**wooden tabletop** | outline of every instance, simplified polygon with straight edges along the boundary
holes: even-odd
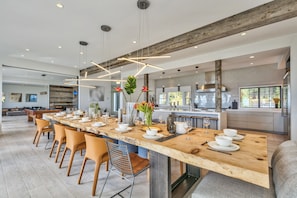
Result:
[[[267,146],[267,136],[263,135],[245,133],[243,141],[233,141],[233,143],[238,144],[241,148],[237,151],[229,152],[231,155],[209,150],[207,144],[200,145],[206,141],[214,141],[214,137],[223,131],[208,129],[206,133],[205,129],[197,128],[186,134],[178,136],[163,142],[159,142],[154,140],[145,139],[143,136],[145,132],[142,125],[133,127],[130,131],[123,133],[116,131],[117,125],[115,119],[108,119],[108,122],[106,126],[98,127],[93,127],[92,124],[96,121],[92,121],[83,123],[79,120],[73,120],[62,117],[58,117],[53,114],[45,114],[48,118],[59,122],[85,131],[108,136],[115,139],[121,140],[128,143],[146,148],[191,165],[213,171],[219,173],[267,188],[269,188],[269,178]],[[158,127],[162,130],[158,133],[166,136],[172,135],[168,133],[164,124],[156,124],[155,127]],[[103,121],[101,117],[98,121]]]

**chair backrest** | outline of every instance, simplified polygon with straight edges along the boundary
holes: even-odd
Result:
[[[113,167],[114,167],[120,172],[127,175],[133,175],[133,169],[132,167],[128,149],[127,146],[128,145],[120,144],[116,144],[112,142],[108,141],[106,141],[107,146],[109,155],[110,162]]]
[[[66,140],[66,146],[69,148],[82,143],[86,141],[85,140],[84,133],[83,132],[79,132],[75,130],[67,128],[65,128]]]
[[[107,147],[104,138],[97,137],[93,135],[87,134],[83,134],[85,135],[86,147],[86,156],[94,160],[100,156],[107,155],[108,151],[107,152]]]
[[[38,131],[42,131],[43,128],[47,127],[51,126],[50,125],[49,121],[41,119],[36,118],[36,122],[37,128]]]
[[[65,126],[60,124],[54,124],[55,138],[55,140],[60,140],[66,137],[65,128]]]

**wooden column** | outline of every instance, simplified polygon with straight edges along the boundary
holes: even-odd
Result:
[[[215,63],[215,100],[216,112],[221,112],[222,110],[222,99],[221,95],[222,79],[222,71],[221,67],[222,65],[222,61],[220,60],[216,60]]]
[[[144,86],[147,86],[149,90],[149,74],[144,74]],[[148,102],[149,100],[149,94],[150,93],[146,92],[144,94],[144,101]]]

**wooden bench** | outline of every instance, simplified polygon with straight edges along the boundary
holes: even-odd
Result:
[[[246,182],[216,173],[210,172],[203,178],[196,188],[192,194],[192,198],[236,198],[240,197],[243,198],[252,197],[275,198],[273,197],[290,198],[297,197],[297,142],[295,141],[289,140],[280,144],[272,156],[270,174],[270,188],[268,189]]]

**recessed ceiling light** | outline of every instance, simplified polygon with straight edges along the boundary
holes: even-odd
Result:
[[[57,2],[56,7],[61,8],[63,8],[64,7],[62,3],[58,3]]]
[[[246,32],[243,32],[239,35],[244,36],[246,35]]]
[[[25,49],[27,52],[31,50],[28,48]]]
[[[81,55],[85,54],[81,51],[80,54]]]
[[[134,44],[135,44],[138,42],[136,41],[131,42]]]
[[[256,57],[255,56],[251,56],[248,58],[252,59]]]
[[[255,63],[251,62],[250,65],[253,65]]]
[[[77,68],[79,66],[75,65],[74,64],[74,68]]]
[[[199,48],[197,47],[199,46],[194,46],[195,49]]]
[[[63,46],[58,46],[59,49],[63,48],[61,47]]]
[[[24,57],[26,55],[22,54],[21,53],[21,57]]]

